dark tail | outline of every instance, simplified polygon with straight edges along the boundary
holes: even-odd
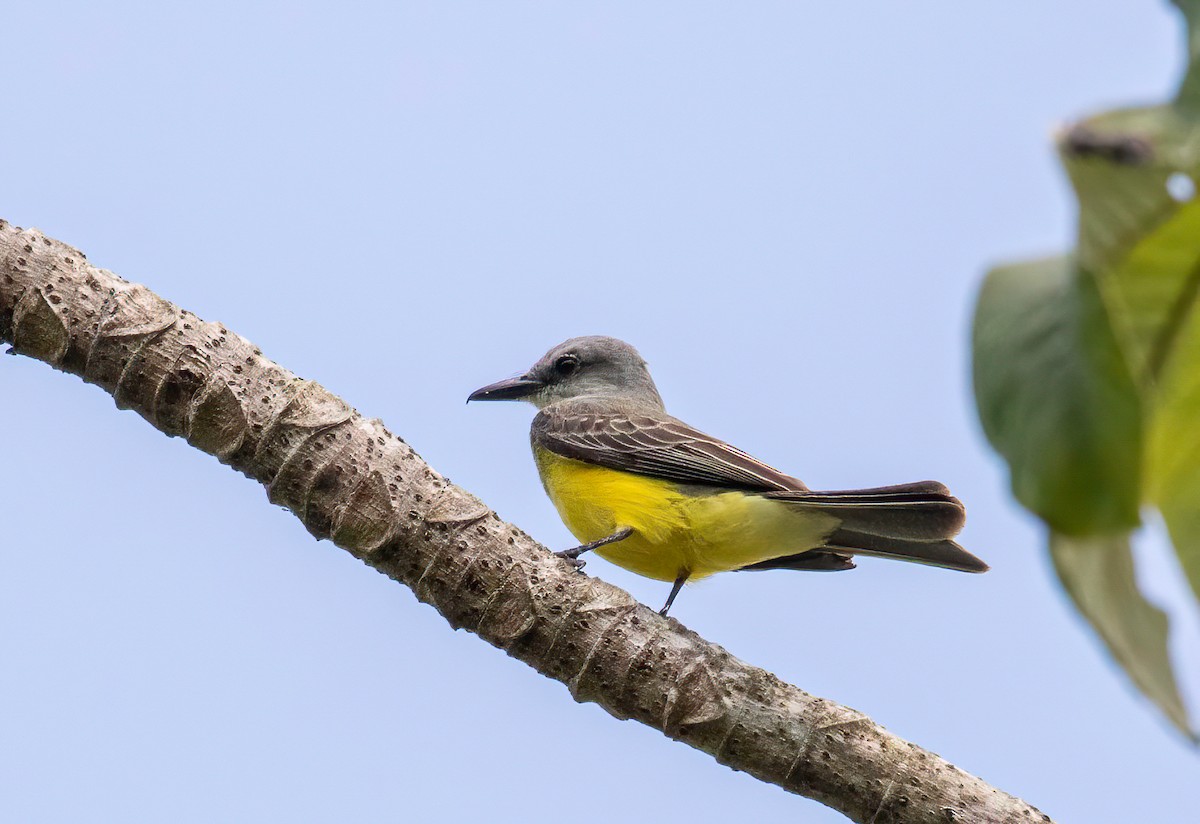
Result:
[[[944,485],[930,481],[915,483],[870,489],[820,492],[808,491],[766,493],[764,497],[782,501],[799,508],[807,508],[837,518],[841,523],[827,539],[824,547],[809,552],[828,551],[835,554],[868,555],[893,558],[974,573],[987,571],[988,565],[950,539],[962,529],[966,510]],[[805,552],[756,564],[746,569],[793,568],[811,568]]]

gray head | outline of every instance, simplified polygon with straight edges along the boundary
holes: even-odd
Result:
[[[662,409],[662,402],[644,361],[634,348],[621,340],[604,336],[584,336],[570,339],[552,348],[523,375],[486,386],[471,394],[467,400],[526,400],[541,408],[559,401],[588,396],[621,399]]]

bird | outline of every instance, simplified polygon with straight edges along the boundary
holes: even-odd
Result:
[[[743,570],[841,571],[855,568],[854,556],[877,556],[973,573],[987,572],[988,565],[952,540],[964,525],[965,509],[944,484],[929,481],[854,490],[817,491],[724,441],[704,433],[668,414],[644,359],[632,345],[608,336],[574,337],[553,347],[525,373],[484,386],[469,394],[468,401],[526,400],[538,409],[530,430],[531,447],[544,489],[579,546],[555,553],[582,570],[581,555],[589,551],[631,572],[673,584],[660,614],[666,616],[684,584],[721,572]]]

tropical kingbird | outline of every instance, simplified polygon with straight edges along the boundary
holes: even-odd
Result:
[[[985,572],[989,566],[950,539],[962,529],[966,510],[944,485],[932,481],[847,491],[812,491],[800,481],[668,415],[644,360],[632,346],[609,336],[576,337],[554,347],[523,375],[494,383],[473,392],[467,400],[527,400],[540,409],[531,426],[532,449],[543,485],[567,527],[584,544],[555,554],[583,567],[578,557],[589,550],[635,573],[674,584],[661,614],[666,614],[684,582],[727,570],[853,570],[853,555],[875,555],[969,572]]]

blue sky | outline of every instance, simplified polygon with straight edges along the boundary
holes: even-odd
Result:
[[[616,334],[643,350],[671,412],[820,487],[838,488],[940,478],[968,505],[964,543],[994,566],[986,577],[866,560],[854,574],[726,574],[686,589],[673,614],[710,639],[807,690],[842,702],[1065,821],[1185,821],[1194,816],[1196,758],[1110,666],[1053,581],[1038,525],[1010,501],[1004,468],[982,441],[970,397],[967,339],[973,296],[989,263],[1062,249],[1072,238],[1072,203],[1050,148],[1051,130],[1074,115],[1167,95],[1181,66],[1181,32],[1166,2],[1000,3],[531,3],[19,4],[5,10],[0,65],[7,91],[0,142],[0,216],[79,246],[92,260],[254,340],[271,357],[385,421],[435,466],[551,547],[572,545],[539,486],[526,443],[527,407],[463,405],[470,389],[524,368],[551,345],[574,334]],[[612,821],[843,821],[825,808],[750,779],[636,724],[618,722],[446,622],[406,591],[306,531],[251,482],[115,407],[103,393],[25,358],[0,359],[0,509],[6,541],[0,560],[0,819],[16,821]],[[1194,654],[1182,677],[1195,705],[1197,620],[1161,542],[1152,534],[1138,546],[1147,590],[1177,608],[1177,646]],[[665,590],[595,559],[587,569],[657,606]]]

